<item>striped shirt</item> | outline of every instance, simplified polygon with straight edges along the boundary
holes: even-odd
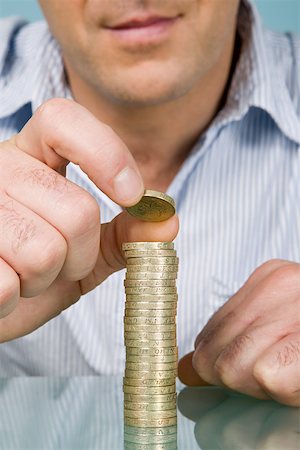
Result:
[[[194,339],[209,318],[245,281],[252,271],[266,260],[276,257],[300,262],[300,42],[295,36],[278,34],[264,29],[255,7],[244,0],[241,5],[238,24],[243,43],[242,52],[231,85],[226,103],[206,131],[201,135],[168,189],[168,193],[175,199],[180,220],[180,232],[175,242],[180,262],[178,282],[179,303],[178,308],[178,342],[180,356],[193,349]],[[31,334],[0,345],[0,375],[55,375],[116,374],[123,370],[125,356],[123,334],[124,292],[123,282],[124,271],[115,274],[67,310]],[[61,51],[44,22],[28,24],[17,18],[0,20],[0,140],[4,140],[19,131],[40,104],[52,97],[73,97],[65,82]],[[98,190],[77,166],[69,164],[67,177],[93,194],[100,204],[102,221],[110,221],[121,209]]]

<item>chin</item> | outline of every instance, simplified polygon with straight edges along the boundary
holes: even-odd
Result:
[[[89,84],[93,84],[98,91],[100,95],[106,98],[113,103],[136,106],[140,106],[155,105],[170,101],[179,97],[187,92],[193,82],[190,71],[182,70],[183,65],[173,61],[145,61],[127,66],[121,63],[117,64],[107,58],[105,64],[96,64],[94,59],[94,63],[89,65],[89,69],[82,74],[83,78],[89,73]]]
[[[116,80],[110,80],[110,86],[102,86],[101,93],[105,95],[109,100],[119,104],[130,106],[152,106],[162,104],[176,99],[185,94],[188,90],[185,83],[181,83],[177,80],[162,80],[162,78],[150,78],[146,75],[143,77],[139,76],[139,77],[129,79],[123,78],[121,83]]]

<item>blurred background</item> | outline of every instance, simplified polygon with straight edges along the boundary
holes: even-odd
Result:
[[[293,31],[300,34],[300,0],[255,0],[256,3],[262,15],[265,24],[270,28],[281,31]],[[41,19],[42,16],[39,9],[37,0],[0,0],[0,17],[3,17],[13,15],[21,16],[32,21]]]

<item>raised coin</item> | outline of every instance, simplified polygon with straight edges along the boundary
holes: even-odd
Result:
[[[150,280],[152,279],[146,280],[140,280],[137,279],[133,280],[124,280],[124,286],[127,287],[175,287],[176,285],[176,280],[168,279]]]
[[[176,318],[174,317],[166,317],[168,318],[160,317],[151,318],[147,317],[124,317],[124,324],[137,325],[147,325],[151,326],[156,325],[176,325]]]
[[[141,249],[139,250],[129,250],[124,252],[124,255],[126,259],[140,259],[147,258],[170,257],[174,258],[178,256],[176,250],[155,250],[145,249]]]
[[[141,220],[151,222],[160,222],[168,219],[175,214],[175,203],[173,199],[168,195],[164,193],[158,191],[150,190],[145,190],[144,194],[138,203],[132,206],[126,208],[127,212],[133,216]]]
[[[178,358],[177,354],[168,356],[161,355],[157,356],[141,355],[140,356],[130,355],[126,354],[126,363],[167,363],[174,362],[178,363]]]
[[[172,409],[167,411],[159,411],[161,412],[153,411],[139,411],[129,410],[124,408],[124,416],[129,418],[146,419],[167,418],[168,418],[176,416],[176,407]]]
[[[163,403],[167,402],[176,401],[177,397],[176,393],[167,394],[145,395],[141,395],[126,393],[124,393],[124,401],[136,403]]]
[[[170,370],[178,367],[177,361],[173,362],[165,363],[153,362],[145,363],[147,362],[136,363],[128,361],[126,361],[126,369],[139,370],[146,370],[153,371],[151,370],[159,371]]]
[[[172,400],[172,401],[161,403],[153,403],[149,402],[145,403],[128,401],[124,401],[124,408],[127,409],[138,411],[163,411],[167,410],[176,409],[176,400]]]
[[[163,273],[157,272],[135,272],[127,271],[125,279],[128,280],[133,280],[137,279],[144,280],[165,280],[167,279],[172,280],[176,280],[177,278],[177,272],[161,272]]]
[[[141,379],[137,378],[130,378],[124,377],[123,380],[124,385],[140,387],[155,387],[170,386],[176,383],[176,375],[175,375],[170,378],[150,379],[145,378]]]
[[[173,249],[174,247],[174,243],[172,242],[150,242],[146,241],[144,242],[140,241],[142,242],[135,242],[123,243],[122,246],[122,250],[124,251],[129,250],[142,249],[140,248],[151,249],[155,249],[153,250],[160,249],[165,250]]]
[[[129,425],[137,427],[139,426],[142,427],[166,427],[174,425],[178,424],[177,423],[177,415],[176,417],[170,418],[146,419],[137,419],[133,418],[125,417],[124,418],[125,425]]]
[[[175,324],[163,325],[130,325],[125,323],[124,326],[124,330],[130,332],[137,332],[141,331],[148,332],[163,332],[172,331],[176,329],[176,325]]]
[[[176,329],[172,328],[174,329],[172,331],[160,332],[155,332],[155,329],[153,332],[141,331],[125,331],[124,334],[125,338],[131,339],[154,340],[166,340],[172,339],[176,337]]]
[[[135,294],[133,295],[127,294],[125,298],[129,301],[148,302],[154,301],[159,302],[168,302],[170,301],[177,302],[178,298],[178,294],[174,294],[156,295],[152,295],[148,294],[142,295]]]
[[[174,355],[178,356],[178,347],[176,346],[165,348],[155,348],[147,346],[144,348],[129,348],[131,347],[126,348],[126,358],[130,355],[147,356],[165,356]]]
[[[141,312],[141,309],[131,308],[132,309],[126,308],[125,311],[125,318],[141,317],[146,318],[175,318],[177,308],[174,306],[172,306],[172,309],[157,309],[149,308],[149,306],[146,310],[145,307]]]
[[[135,378],[139,380],[149,379],[154,380],[160,379],[158,380],[170,378],[174,376],[177,376],[177,371],[178,373],[177,367],[169,370],[156,370],[155,368],[151,369],[140,369],[134,370],[125,368],[125,377],[128,378]]]
[[[164,310],[162,309],[169,310],[175,312],[177,311],[177,301],[172,302],[172,301],[165,302],[153,301],[146,302],[140,301],[130,301],[126,300],[125,305],[126,313],[128,309],[149,310],[153,309],[157,311],[160,310]],[[144,315],[143,311],[140,315],[140,317]]]

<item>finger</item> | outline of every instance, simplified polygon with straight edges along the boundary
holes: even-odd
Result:
[[[192,363],[193,356],[194,352],[190,352],[179,360],[178,367],[178,376],[181,381],[185,384],[189,386],[205,386],[209,385],[208,383],[201,378],[195,370]]]
[[[300,332],[295,332],[286,336],[269,348],[260,356],[254,367],[254,375],[265,391],[269,393],[271,397],[280,402],[290,406],[300,406]]]
[[[235,311],[238,305],[241,304],[254,288],[264,279],[278,269],[287,265],[291,265],[291,262],[278,259],[273,259],[263,264],[253,272],[245,283],[236,294],[231,297],[212,317],[197,337],[195,341],[195,349],[201,341],[205,344],[207,342],[212,342],[212,336],[214,339],[217,332],[222,330],[225,325],[226,327],[230,318],[234,322],[236,319],[236,313]],[[245,316],[245,323],[249,323],[249,321]]]
[[[86,191],[68,180],[35,158],[21,152],[11,145],[5,159],[5,171],[0,169],[0,183],[8,194],[11,197],[35,213],[58,230],[67,243],[67,252],[61,276],[66,279],[76,281],[85,277],[91,272],[97,260],[100,236],[100,212],[96,200]]]
[[[220,377],[216,374],[214,366],[217,359],[221,353],[232,341],[234,350],[243,341],[245,346],[245,330],[261,316],[265,307],[264,299],[269,295],[279,270],[286,270],[284,269],[292,264],[286,261],[274,260],[264,265],[260,269],[256,274],[249,278],[250,285],[245,284],[239,292],[235,295],[215,314],[210,322],[205,327],[196,340],[196,348],[193,360],[195,369],[203,379],[212,384],[220,384]],[[247,297],[247,302],[244,301]]]
[[[143,182],[137,166],[127,147],[112,129],[99,121],[86,109],[73,101],[64,99],[52,99],[43,104],[32,117],[19,134],[12,139],[13,143],[23,151],[33,156],[54,169],[60,171],[65,167],[68,161],[78,164],[81,168],[98,187],[113,200],[123,206],[133,205],[140,199],[144,191]]]
[[[66,251],[66,243],[62,236],[51,226],[33,212],[29,210],[3,193],[0,196],[0,255],[11,268],[19,275],[20,281],[20,292],[23,297],[31,297],[41,292],[49,286],[55,279],[60,271],[65,259]]]
[[[12,268],[0,257],[0,319],[6,316],[12,312],[16,306],[18,302],[20,294],[20,281],[18,276]]]
[[[56,280],[49,288],[40,295],[30,298],[20,298],[18,303],[14,310],[8,315],[0,320],[0,343],[6,342],[20,337],[32,332],[59,314],[64,310],[76,302],[81,296],[80,286],[79,282],[75,282],[60,280]]]
[[[124,267],[125,261],[121,249],[122,242],[139,241],[143,240],[150,241],[172,241],[175,237],[178,231],[178,218],[175,216],[167,221],[159,223],[151,224],[136,220],[126,212],[123,212],[110,223],[103,226],[100,252],[99,253],[99,259],[95,268],[89,276],[79,282],[74,282],[57,279],[49,287],[46,292],[33,298],[25,299],[21,298],[19,303],[15,309],[11,314],[0,321],[0,341],[4,342],[26,334],[41,326],[46,322],[77,301],[81,295],[92,289],[109,275],[120,268]]]
[[[102,224],[101,229],[101,238],[99,256],[93,272],[88,277],[81,281],[82,292],[85,293],[92,289],[113,273],[125,267],[126,262],[122,250],[122,244],[125,242],[148,241],[165,241],[169,242],[174,240],[178,232],[179,226],[178,218],[176,215],[166,221],[153,223],[154,222],[145,222],[134,218],[125,211],[114,218],[110,223]]]

